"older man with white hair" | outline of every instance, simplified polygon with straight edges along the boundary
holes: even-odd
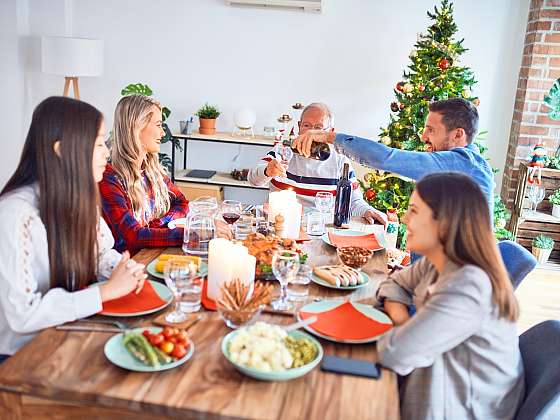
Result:
[[[319,192],[329,192],[335,195],[337,183],[342,174],[344,164],[348,163],[350,167],[350,177],[353,187],[351,203],[351,211],[353,216],[362,216],[366,222],[373,224],[375,220],[383,224],[387,223],[385,214],[368,205],[364,200],[353,169],[349,159],[343,155],[336,152],[334,148],[330,146],[330,155],[328,159],[321,161],[310,159],[295,153],[286,170],[279,162],[274,151],[270,151],[257,166],[250,170],[248,177],[249,182],[255,186],[270,185],[271,191],[290,189],[295,191],[300,202],[305,206],[310,207],[314,205],[315,195]],[[332,113],[324,103],[313,103],[305,107],[298,123],[300,135],[310,130],[334,131]]]

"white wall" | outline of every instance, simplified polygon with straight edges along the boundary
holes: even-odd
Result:
[[[178,120],[192,114],[206,101],[217,104],[223,113],[218,122],[218,129],[231,130],[233,112],[243,106],[252,107],[258,114],[257,131],[283,113],[292,112],[291,105],[296,102],[324,101],[333,108],[337,130],[376,138],[380,126],[387,124],[393,87],[409,62],[408,56],[415,42],[417,33],[425,31],[429,24],[426,13],[436,2],[432,0],[403,0],[396,2],[360,0],[324,0],[324,11],[319,14],[291,11],[238,8],[225,5],[223,0],[95,0],[57,0],[53,1],[29,0],[29,18],[33,36],[60,34],[70,30],[76,36],[100,38],[105,40],[105,70],[102,77],[80,79],[81,98],[99,107],[104,113],[109,124],[121,88],[131,82],[145,82],[154,89],[156,97],[173,111],[169,123],[176,130]],[[464,55],[463,64],[472,67],[479,82],[474,92],[481,97],[481,128],[489,130],[490,156],[494,165],[500,167],[504,164],[527,16],[529,0],[455,0],[455,16],[464,45],[471,50]],[[237,153],[237,147],[193,145],[190,149],[189,166],[222,170],[251,166],[262,152],[258,150],[244,150],[236,163],[230,159]],[[26,84],[31,90],[33,100],[21,119],[28,120],[32,107],[46,96],[62,92],[62,81],[59,77],[41,74],[36,67]]]

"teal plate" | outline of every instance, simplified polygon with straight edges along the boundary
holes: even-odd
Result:
[[[155,291],[161,299],[165,301],[165,303],[158,307],[144,311],[125,313],[119,313],[107,312],[103,311],[99,313],[101,315],[117,317],[132,317],[145,315],[153,313],[159,311],[164,308],[168,306],[173,300],[173,295],[170,289],[164,284],[151,280],[147,280],[151,284]],[[89,287],[91,287],[103,284],[104,282],[95,283]]]
[[[300,312],[316,313],[317,314],[331,310],[347,301],[342,300],[326,300],[318,302],[313,302],[303,306],[298,311],[296,320],[301,321]],[[354,307],[364,315],[378,322],[393,325],[392,321],[386,314],[381,311],[376,309],[371,305],[362,304],[355,302],[350,302]],[[339,343],[354,344],[359,344],[375,342],[384,334],[377,334],[361,340],[348,340],[336,339],[332,337],[324,335],[314,329],[310,326],[304,326],[303,328],[310,333],[327,340]]]
[[[182,358],[170,363],[156,367],[152,367],[144,364],[138,360],[128,352],[123,343],[124,334],[122,332],[111,337],[106,343],[104,347],[104,354],[110,362],[124,369],[140,372],[154,372],[166,370],[174,368],[183,364],[193,356],[194,352],[194,343],[189,338],[189,347],[186,355]],[[132,331],[140,334],[147,329],[154,333],[158,333],[162,331],[162,328],[156,327],[135,328]]]
[[[325,287],[337,290],[353,290],[364,287],[368,285],[370,281],[370,277],[365,273],[361,271],[358,271],[359,275],[364,279],[365,279],[364,283],[351,286],[342,286],[338,287],[329,283],[326,281],[320,278],[313,273],[311,279],[315,283]]]
[[[329,231],[338,235],[345,236],[362,236],[371,234],[371,233],[360,231],[351,230],[343,229],[333,229]],[[336,247],[329,240],[328,231],[322,235],[321,239],[327,244],[331,246]],[[384,249],[384,247],[380,245],[380,248],[374,249],[371,251],[379,251]],[[384,241],[381,241],[379,237],[375,235],[377,239],[380,244],[384,243]]]
[[[317,347],[318,351],[317,357],[313,361],[303,366],[282,371],[266,372],[243,366],[232,361],[230,358],[228,349],[230,340],[239,332],[237,331],[231,332],[222,338],[221,349],[224,356],[234,367],[242,373],[252,378],[264,381],[286,381],[300,377],[308,373],[319,364],[323,356],[323,350],[321,345],[316,339],[305,333],[297,330],[287,333],[296,339],[305,338],[309,339]]]
[[[159,278],[164,280],[165,278],[163,273],[160,273],[156,271],[155,266],[157,261],[157,257],[156,259],[152,260],[146,267],[147,272],[154,277]],[[198,277],[203,277],[207,275],[208,271],[208,267],[206,262],[202,261],[201,260],[201,264],[197,274]]]

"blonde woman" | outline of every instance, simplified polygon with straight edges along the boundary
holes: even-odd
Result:
[[[396,326],[381,338],[377,344],[380,363],[406,377],[401,388],[401,415],[403,419],[513,419],[524,394],[524,375],[515,322],[518,315],[518,307],[509,278],[500,256],[492,230],[487,201],[482,191],[470,177],[457,173],[440,173],[426,176],[417,183],[404,221],[407,226],[407,245],[413,251],[424,256],[420,261],[390,277],[379,285],[378,298]],[[418,312],[411,318],[406,307],[414,302]]]
[[[179,189],[173,184],[160,164],[158,157],[161,139],[165,133],[162,127],[162,110],[160,104],[152,98],[141,95],[130,95],[121,99],[116,107],[112,132],[111,163],[107,168],[100,186],[104,217],[110,227],[115,238],[115,248],[120,251],[129,250],[132,254],[145,247],[177,246],[183,243],[183,229],[169,229],[166,224],[174,219],[184,217],[188,211],[188,202]]]

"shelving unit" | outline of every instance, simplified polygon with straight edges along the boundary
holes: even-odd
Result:
[[[183,169],[176,170],[175,148],[172,147],[171,159],[172,161],[172,181],[183,181],[192,183],[217,185],[242,188],[259,189],[268,189],[267,186],[251,186],[248,181],[240,181],[233,178],[229,173],[223,172],[218,172],[210,178],[199,178],[185,176],[190,170],[186,168],[188,144],[189,141],[199,141],[220,144],[235,144],[259,146],[269,149],[274,145],[275,141],[271,139],[261,136],[247,137],[236,136],[223,132],[218,132],[212,135],[206,135],[195,132],[189,135],[177,133],[173,134],[173,137],[184,142],[183,153]]]
[[[519,165],[518,186],[514,202],[512,215],[509,226],[518,243],[530,250],[532,239],[541,234],[549,236],[555,241],[555,245],[551,255],[551,259],[560,260],[560,219],[551,215],[551,205],[548,200],[548,196],[555,190],[560,188],[560,170],[548,169],[542,169],[542,185],[545,189],[545,199],[538,205],[536,214],[530,211],[530,202],[527,196],[528,182],[528,168],[527,163],[523,162]]]

